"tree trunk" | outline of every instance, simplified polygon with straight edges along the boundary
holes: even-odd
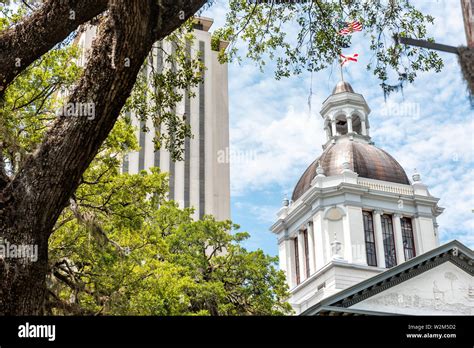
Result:
[[[94,118],[78,116],[59,118],[47,133],[43,142],[33,154],[25,160],[17,174],[12,179],[3,177],[0,183],[0,238],[0,252],[3,244],[38,246],[38,259],[35,263],[28,259],[5,258],[0,260],[0,315],[42,315],[46,289],[45,279],[48,268],[48,238],[61,212],[78,186],[80,179],[113,127],[127,98],[130,94],[141,66],[154,42],[169,34],[197,11],[207,0],[109,0],[109,11],[103,23],[99,26],[99,34],[92,46],[92,52],[83,75],[68,100],[68,105],[94,105]],[[39,43],[30,40],[25,44],[33,46]],[[42,55],[41,50],[36,50],[36,55]],[[2,47],[2,38],[0,34],[0,47]],[[90,1],[92,7],[97,3]]]
[[[81,176],[88,166],[113,126],[126,99],[132,88],[141,65],[151,48],[153,41],[152,33],[157,16],[153,11],[152,0],[146,1],[111,1],[109,17],[99,35],[99,39],[93,44],[93,52],[84,74],[68,101],[72,105],[95,105],[95,119],[77,116],[60,118],[48,133],[44,142],[40,147],[26,162],[21,170],[3,191],[3,202],[0,202],[0,228],[5,239],[10,243],[17,245],[38,245],[38,261],[34,262],[8,258],[0,265],[0,314],[41,314],[45,291],[45,276],[47,269],[47,262],[48,237],[63,208],[78,185]],[[134,45],[137,41],[141,45]]]
[[[107,7],[107,0],[95,0],[92,7],[90,0],[48,0],[40,9],[27,18],[22,22],[7,30],[0,33],[0,98],[12,80],[40,56],[47,52],[59,42],[63,41],[67,36],[81,24],[88,21],[104,11]]]
[[[7,30],[0,32],[0,99],[2,98],[7,87],[13,80],[17,76],[39,57],[46,53],[58,43],[66,39],[68,35],[80,25],[92,19],[105,11],[107,7],[108,0],[46,0],[42,7],[20,23]],[[154,7],[158,7],[157,3],[162,5],[157,9],[161,15],[154,31],[155,39],[160,39],[168,35],[203,6],[206,0],[161,0],[155,2]]]

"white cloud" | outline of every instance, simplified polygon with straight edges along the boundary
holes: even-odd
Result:
[[[255,220],[269,225],[274,223],[275,217],[275,213],[279,208],[278,204],[273,205],[255,204],[251,204],[247,202],[243,201],[238,201],[235,203],[235,207],[240,210],[244,211],[248,214],[251,214],[255,219]]]
[[[256,150],[255,160],[232,163],[231,179],[233,195],[240,195],[273,184],[284,185],[294,180],[295,176],[301,171],[301,165],[309,164],[314,158],[315,153],[320,152],[318,148],[322,141],[322,124],[302,110],[296,111],[291,105],[287,111],[274,112],[275,119],[267,121],[265,116],[256,112],[252,113],[255,119],[244,119],[237,123],[233,130],[233,138],[232,147]],[[275,118],[281,115],[283,113],[283,118]]]

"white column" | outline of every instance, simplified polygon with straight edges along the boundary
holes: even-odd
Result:
[[[295,241],[295,239],[291,238],[287,240],[288,244],[287,267],[288,273],[287,278],[290,289],[291,289],[296,286],[297,286],[296,267]]]
[[[329,220],[322,217],[322,222],[324,234],[325,252],[325,256],[324,260],[325,264],[331,262],[333,253],[332,251],[331,240],[331,233],[329,230]]]
[[[283,239],[279,240],[279,264],[280,270],[282,270],[285,274],[288,285],[291,287],[291,279],[289,263],[288,264],[289,259],[288,240],[286,239]]]
[[[306,265],[305,261],[304,242],[304,237],[302,231],[298,231],[298,256],[299,266],[300,282],[303,282],[306,278],[306,271],[305,269]]]
[[[311,221],[307,223],[308,242],[309,262],[310,271],[309,273],[310,275],[314,273],[316,268],[315,257],[315,241],[313,227],[313,222]]]
[[[366,127],[366,124],[365,119],[364,121],[361,117],[361,127],[362,135],[367,136],[368,134]]]
[[[344,259],[351,263],[353,262],[352,245],[351,231],[350,224],[350,218],[348,213],[346,213],[343,217],[343,251],[342,255]]]
[[[401,220],[400,222],[401,215],[399,214],[393,214],[394,236],[395,241],[395,245],[397,264],[403,263],[405,260],[403,241],[401,226]]]
[[[378,267],[385,268],[385,255],[383,243],[382,227],[381,220],[381,216],[384,212],[380,210],[376,210],[373,212],[374,222],[374,230],[376,246],[377,264]]]
[[[352,115],[349,114],[346,118],[347,119],[348,129],[348,133],[352,133],[353,131],[352,119]]]
[[[322,215],[320,211],[313,218],[313,233],[315,244],[315,258],[316,268],[314,269],[319,269],[323,267],[325,263],[325,247],[324,232],[322,220]]]
[[[424,254],[423,241],[423,236],[418,215],[414,215],[416,216],[412,219],[412,225],[413,229],[416,254],[420,256],[423,252]]]
[[[328,141],[331,137],[329,126],[325,126],[327,127],[324,127],[325,132],[326,132],[327,139]]]
[[[336,126],[336,122],[333,118],[333,120],[331,120],[332,134],[332,136],[336,136],[337,135]]]

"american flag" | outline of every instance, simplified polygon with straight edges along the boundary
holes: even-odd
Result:
[[[358,55],[357,53],[355,54],[349,55],[345,55],[341,54],[341,66],[343,66],[347,63],[351,61],[355,62],[359,61],[357,59]]]
[[[356,31],[362,31],[362,24],[358,21],[352,21],[354,22],[346,23],[344,28],[339,31],[339,34],[342,35],[347,35],[351,34]]]

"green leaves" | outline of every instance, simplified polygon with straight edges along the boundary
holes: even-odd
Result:
[[[192,34],[192,21],[188,21],[182,28],[168,36],[164,41],[155,44],[159,55],[162,55],[162,67],[157,68],[153,60],[159,59],[152,54],[144,64],[131,95],[122,111],[124,114],[133,113],[143,122],[150,120],[154,127],[155,131],[154,143],[157,150],[163,147],[167,149],[174,160],[182,160],[185,138],[192,136],[192,131],[185,119],[191,115],[177,114],[177,106],[187,94],[190,98],[194,97],[194,90],[202,80],[205,67],[201,62],[199,54],[192,54],[190,47],[194,38]],[[146,126],[142,131],[151,131]]]
[[[284,274],[276,269],[277,258],[266,256],[261,250],[249,252],[239,244],[249,235],[232,231],[237,227],[229,221],[217,221],[208,215],[199,221],[192,221],[192,209],[179,209],[175,203],[163,201],[163,175],[154,170],[152,174],[143,173],[134,175],[122,174],[104,175],[96,185],[83,184],[76,194],[77,206],[65,210],[50,241],[50,289],[66,306],[51,305],[52,313],[68,314],[62,308],[71,308],[71,301],[79,311],[75,314],[142,315],[279,315],[291,312],[291,308],[285,301],[288,295]]]
[[[235,48],[237,40],[241,39],[247,47],[246,56],[256,62],[261,69],[268,58],[276,61],[275,78],[280,78],[299,74],[303,71],[319,71],[331,65],[339,56],[342,49],[350,45],[351,37],[337,34],[345,22],[357,20],[363,24],[363,34],[370,39],[370,48],[374,54],[373,60],[368,68],[382,81],[381,87],[388,93],[394,85],[405,81],[413,82],[417,71],[428,71],[434,69],[437,73],[442,67],[442,60],[435,52],[408,46],[402,46],[392,39],[395,35],[428,40],[426,26],[434,23],[434,18],[417,10],[408,0],[394,1],[375,1],[361,0],[353,1],[319,0],[304,2],[300,4],[288,3],[263,2],[257,5],[244,0],[232,0],[224,27],[215,32],[214,36],[232,42],[221,61],[240,60],[238,52]],[[289,31],[296,32],[296,37],[286,35]]]
[[[285,301],[288,295],[284,274],[276,268],[277,259],[266,255],[260,250],[253,252],[246,251],[240,244],[248,237],[247,233],[237,232],[238,226],[229,221],[217,221],[209,215],[198,221],[192,219],[193,209],[180,209],[176,203],[165,200],[168,191],[167,176],[156,168],[136,174],[123,174],[120,170],[121,161],[127,152],[137,148],[134,130],[123,117],[117,123],[97,156],[84,175],[82,183],[63,212],[49,241],[50,270],[48,280],[50,295],[48,304],[50,313],[56,314],[153,315],[279,315],[291,312],[291,307]]]
[[[14,80],[5,93],[4,100],[0,101],[0,132],[3,145],[3,156],[10,166],[13,173],[28,153],[31,153],[42,140],[45,132],[57,116],[57,112],[64,101],[64,94],[70,88],[79,77],[81,70],[76,63],[79,53],[77,46],[72,45],[62,48],[53,49],[36,61]]]

